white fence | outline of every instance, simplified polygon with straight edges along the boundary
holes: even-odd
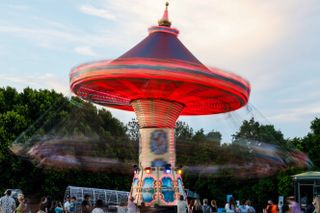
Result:
[[[114,205],[119,205],[122,203],[126,203],[128,200],[129,192],[124,191],[120,191],[104,189],[92,188],[80,187],[72,186],[68,186],[65,192],[65,197],[69,196],[70,197],[76,197],[77,201],[77,204],[81,204],[83,200],[85,195],[89,195],[92,199],[92,204],[95,205],[96,201],[96,200],[100,199],[107,205],[111,204]]]

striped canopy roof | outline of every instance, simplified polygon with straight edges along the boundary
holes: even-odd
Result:
[[[203,65],[182,43],[177,37],[179,32],[177,29],[170,27],[171,23],[167,20],[167,13],[163,19],[159,21],[160,25],[149,28],[149,35],[143,40],[131,49],[115,60],[107,60],[94,62],[81,65],[73,69],[70,74],[70,85],[73,92],[84,99],[89,100],[98,104],[125,110],[133,111],[131,104],[132,101],[140,99],[158,99],[177,102],[183,105],[182,115],[199,115],[214,114],[232,111],[244,106],[248,102],[250,91],[250,85],[246,80],[237,75],[223,71],[217,68],[211,68]]]

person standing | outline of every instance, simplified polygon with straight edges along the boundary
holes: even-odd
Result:
[[[195,200],[193,208],[193,213],[202,213],[202,206],[200,200],[196,199],[198,200]]]
[[[0,207],[1,213],[12,213],[14,212],[16,208],[16,204],[14,199],[12,198],[11,197],[11,190],[6,190],[4,194],[6,195],[0,198]]]
[[[296,202],[294,197],[292,196],[287,198],[287,202],[289,203],[289,213],[300,213],[302,212],[298,203]]]
[[[41,199],[40,208],[39,206],[39,211],[37,212],[44,213],[48,213],[48,208],[47,197],[42,197]]]
[[[23,194],[19,194],[17,199],[18,199],[19,204],[17,208],[16,209],[16,213],[23,213],[27,212],[27,205],[25,201],[24,196]]]
[[[63,208],[65,213],[69,213],[70,209],[70,198],[68,195],[65,199],[65,201],[63,205]]]
[[[91,198],[90,195],[86,194],[84,197],[84,199],[82,203],[81,204],[82,213],[90,213],[91,208],[92,206],[91,202]]]
[[[48,213],[54,213],[54,210],[53,201],[51,197],[52,196],[46,196],[47,198],[47,205]]]
[[[63,206],[61,202],[59,201],[55,201],[54,204],[54,213],[63,213]]]
[[[236,207],[235,202],[233,197],[230,198],[228,203],[226,203],[225,208],[226,213],[235,213],[236,211]]]
[[[283,202],[282,200],[280,201],[279,201],[278,205],[279,213],[283,213],[283,205],[284,207]]]
[[[317,195],[315,198],[314,196],[314,199],[312,203],[314,207],[314,208],[313,212],[316,213],[320,213],[320,199]]]
[[[71,213],[75,213],[76,211],[76,197],[72,196],[74,197],[71,197],[69,210],[70,212]]]
[[[134,198],[132,197],[130,197],[128,201],[128,207],[127,205],[128,213],[136,213],[137,211],[136,204],[134,202]]]
[[[218,207],[216,201],[217,200],[211,200],[211,208],[212,212],[218,212]]]
[[[247,200],[245,204],[248,208],[248,213],[255,213],[256,212],[254,206],[253,208],[252,204],[250,200]]]
[[[307,207],[308,201],[308,194],[306,193],[304,193],[300,200],[301,207],[304,211],[305,212]]]
[[[186,213],[188,209],[188,207],[185,201],[184,200],[184,196],[182,195],[180,195],[180,197],[177,203],[177,213]]]
[[[193,213],[194,200],[190,200],[188,204],[188,213]]]
[[[212,213],[212,211],[210,205],[208,205],[208,199],[204,198],[206,199],[203,199],[202,212],[205,213]]]
[[[278,209],[277,205],[274,204],[272,200],[269,200],[267,206],[265,210],[266,210],[266,213],[278,213]]]
[[[118,205],[117,212],[118,213],[126,213],[127,211],[127,203],[126,202],[122,202],[121,202],[119,207]],[[143,206],[143,203],[141,203],[141,206]]]
[[[239,212],[242,213],[248,213],[249,208],[246,204],[245,200],[242,200],[239,207]]]
[[[96,206],[95,207],[91,212],[92,213],[105,213],[103,209],[102,210],[103,206],[103,201],[100,199],[99,198],[96,202]]]

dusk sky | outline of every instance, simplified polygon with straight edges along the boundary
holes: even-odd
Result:
[[[180,30],[179,38],[184,44],[202,63],[236,73],[247,79],[251,84],[252,89],[249,108],[254,108],[254,114],[265,122],[273,125],[284,133],[285,137],[302,137],[309,131],[310,121],[320,114],[320,0],[271,0],[267,1],[257,0],[170,0],[169,17],[172,22],[172,26]],[[70,97],[68,77],[71,68],[79,64],[96,60],[117,58],[147,36],[147,28],[157,23],[163,13],[165,1],[159,0],[66,0],[62,1],[50,0],[37,0],[19,1],[1,0],[0,5],[0,87],[13,86],[20,91],[25,87],[54,89]],[[232,134],[237,129],[233,124],[239,122],[243,117],[239,114],[191,117],[182,117],[181,120],[185,121],[195,129],[204,128],[206,132],[215,129],[224,133],[224,140],[228,140],[228,134]],[[113,114],[126,124],[135,114],[112,109]],[[247,113],[246,108],[243,113]]]

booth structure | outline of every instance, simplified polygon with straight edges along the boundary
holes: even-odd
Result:
[[[320,196],[320,172],[316,171],[311,171],[303,173],[292,176],[293,177],[294,185],[294,192],[296,200],[300,203],[302,208],[306,208],[308,204],[312,203],[313,197],[316,196]]]

